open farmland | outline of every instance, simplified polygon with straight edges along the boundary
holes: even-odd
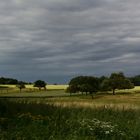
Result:
[[[91,107],[91,108],[104,106],[108,107],[117,108],[129,108],[136,109],[140,108],[140,87],[135,87],[134,89],[124,90],[117,90],[115,95],[113,97],[112,92],[110,92],[100,93],[100,92],[95,95],[93,100],[90,95],[83,95],[80,93],[75,93],[70,96],[70,94],[65,92],[67,85],[48,85],[47,88],[49,90],[45,91],[43,90],[39,91],[36,87],[35,89],[32,85],[25,86],[28,88],[26,89],[25,89],[20,93],[18,88],[15,87],[17,86],[11,85],[13,86],[5,85],[10,87],[9,90],[12,88],[12,91],[10,91],[6,92],[6,91],[4,88],[5,92],[0,93],[0,97],[3,98],[3,97],[8,98],[10,97],[12,99],[14,97],[16,101],[17,99],[16,98],[20,98],[17,100],[26,100],[29,102],[32,101],[40,103],[51,104],[58,106],[69,107],[69,106],[82,107]]]
[[[59,90],[63,89],[63,90],[67,88],[69,86],[67,85],[46,85],[46,88],[49,90],[58,90],[61,89]],[[0,85],[1,88],[1,86],[4,87],[13,88],[13,89],[17,88],[16,85]],[[27,89],[34,89],[35,87],[34,88],[33,84],[29,85],[25,85]]]
[[[0,85],[0,87],[3,87],[1,88],[0,89],[0,96],[8,96],[13,97],[17,96],[15,97],[20,96],[20,97],[29,96],[56,96],[65,95],[65,89],[69,86],[67,85],[48,85],[46,86],[47,90],[48,91],[44,91],[42,88],[41,92],[37,87],[35,87],[32,85],[25,85],[26,88],[24,89],[22,89],[21,93],[19,89],[19,88],[16,87],[16,85]]]
[[[8,93],[0,93],[0,122],[1,130],[0,139],[8,140],[9,138],[14,139],[35,139],[62,140],[60,139],[69,140],[93,140],[97,139],[102,140],[102,139],[109,140],[128,139],[133,139],[140,140],[140,87],[135,87],[135,89],[127,90],[117,90],[114,96],[111,92],[105,93],[98,93],[95,95],[93,100],[90,95],[74,94],[65,93],[66,86],[59,88],[55,86],[51,85],[49,90],[46,91],[42,90],[30,91],[24,90],[20,93],[21,92],[12,92],[17,89],[12,84],[13,91]],[[34,88],[30,86],[29,88]]]

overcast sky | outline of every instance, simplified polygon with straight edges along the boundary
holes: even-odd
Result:
[[[59,83],[67,82],[70,78],[79,75],[92,75],[97,76],[104,75],[108,75],[112,72],[122,71],[127,75],[135,75],[140,74],[140,0],[0,0],[0,75],[8,77],[16,78],[21,80],[32,81],[39,79],[52,83],[58,82]]]

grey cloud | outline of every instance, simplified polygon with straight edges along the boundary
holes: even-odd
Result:
[[[1,75],[5,76],[16,77],[25,80],[32,81],[40,78],[52,82],[65,82],[70,78],[77,75],[107,75],[112,72],[117,71],[124,71],[126,74],[131,75],[139,74],[139,61],[140,46],[139,48],[140,40],[140,26],[139,28],[140,20],[140,4],[139,0],[128,0],[124,1],[120,0],[77,0],[23,0],[0,0],[1,4],[0,5],[0,57]]]

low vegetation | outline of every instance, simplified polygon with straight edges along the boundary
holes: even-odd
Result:
[[[51,105],[47,104],[31,102],[23,100],[19,102],[18,100],[15,101],[11,100],[11,101],[0,99],[0,131],[1,131],[0,135],[0,139],[36,139],[40,140],[44,139],[53,140],[62,140],[60,139],[69,140],[83,140],[88,139],[86,140],[103,139],[109,140],[114,139],[114,140],[123,139],[140,139],[140,120],[139,116],[140,114],[140,110],[134,110],[130,109],[124,110],[117,110],[103,106],[99,108],[85,108],[81,107],[77,108],[72,107],[64,107]]]

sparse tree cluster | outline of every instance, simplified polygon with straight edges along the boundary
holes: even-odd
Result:
[[[67,92],[72,93],[78,93],[76,92],[86,93],[86,94],[88,93],[92,95],[94,94],[92,93],[95,93],[99,91],[110,91],[112,90],[114,96],[115,94],[115,90],[118,89],[129,89],[134,88],[134,84],[132,83],[131,82],[128,78],[126,78],[122,72],[118,73],[112,73],[110,77],[105,77],[103,76],[99,78],[91,76],[79,76],[72,79],[71,80],[69,83],[69,87],[67,88]]]
[[[34,82],[34,87],[37,87],[40,91],[43,87],[46,91],[46,85],[47,85],[44,81],[40,80],[38,80]],[[21,93],[22,89],[26,88],[24,82],[20,81],[19,81],[17,85],[17,88],[21,89],[20,90]]]
[[[21,81],[19,81],[16,79],[10,78],[0,77],[0,84],[3,85],[16,85],[16,86],[20,91],[21,92],[23,91],[21,90],[27,87],[24,85],[28,84],[32,84],[35,86],[33,87],[37,87],[40,91],[43,87],[44,90],[46,90],[46,85],[48,84],[44,81],[40,80],[38,80],[33,83],[29,83]],[[1,86],[1,89],[7,88],[4,86],[5,87]]]

